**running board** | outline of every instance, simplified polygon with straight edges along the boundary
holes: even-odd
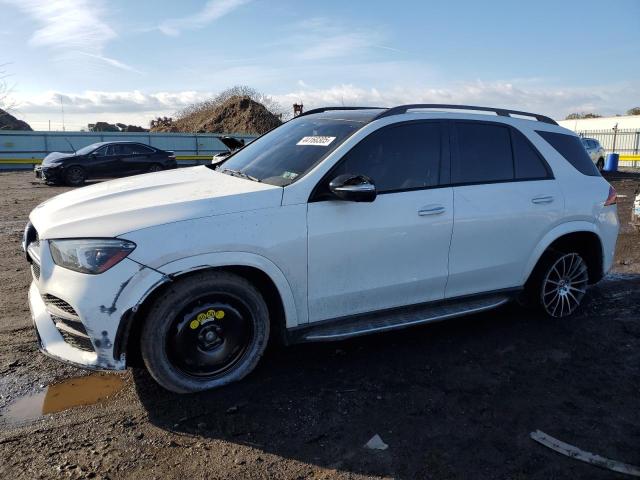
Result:
[[[457,317],[489,310],[505,304],[513,297],[513,293],[506,292],[479,297],[475,296],[448,302],[436,302],[363,314],[326,321],[301,327],[290,332],[292,343],[304,342],[337,341],[363,335],[399,329],[417,325],[440,321],[450,318]]]

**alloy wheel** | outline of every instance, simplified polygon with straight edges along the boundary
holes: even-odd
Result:
[[[84,171],[79,167],[71,167],[67,172],[67,179],[70,183],[75,185],[76,184],[82,183],[84,180]]]
[[[551,265],[544,278],[542,284],[542,304],[545,310],[550,316],[558,318],[565,317],[572,314],[580,304],[586,292],[588,280],[588,269],[586,264],[580,255],[573,253],[569,253],[561,256]]]

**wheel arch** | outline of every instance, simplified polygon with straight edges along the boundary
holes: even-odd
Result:
[[[525,284],[532,274],[545,252],[550,250],[565,251],[570,250],[580,254],[586,260],[589,271],[589,283],[596,283],[603,277],[604,273],[603,261],[604,255],[602,240],[593,222],[576,221],[559,225],[546,234],[537,245],[527,265],[523,278],[522,284]]]
[[[76,162],[72,163],[63,165],[63,171],[69,170],[71,168],[77,167],[81,169],[85,172],[88,172],[86,165],[82,165],[81,163]]]
[[[276,341],[287,342],[286,331],[287,327],[298,326],[298,317],[292,292],[288,282],[280,270],[273,263],[271,268],[264,268],[267,262],[271,263],[265,257],[261,262],[239,261],[230,257],[225,261],[214,262],[209,259],[194,257],[176,261],[157,269],[166,275],[167,281],[154,285],[139,302],[134,311],[130,311],[122,320],[124,332],[118,332],[119,350],[126,352],[127,364],[131,366],[142,365],[138,345],[145,316],[156,299],[163,295],[172,283],[188,277],[210,271],[225,271],[234,273],[250,281],[262,294],[269,310],[272,332],[272,338]]]

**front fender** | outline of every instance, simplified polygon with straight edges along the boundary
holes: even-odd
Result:
[[[595,233],[600,239],[600,235],[595,224],[585,221],[572,221],[558,225],[544,235],[533,251],[528,261],[520,283],[522,286],[526,282],[538,261],[547,248],[557,239],[562,236],[570,233],[579,232],[588,232]]]
[[[241,266],[257,268],[269,276],[275,285],[280,295],[284,309],[286,325],[287,329],[307,322],[305,315],[299,316],[291,286],[283,273],[272,261],[265,257],[254,253],[231,251],[229,252],[219,252],[203,254],[187,257],[167,263],[157,268],[158,271],[171,276],[178,275],[193,271],[214,267]],[[306,310],[300,309],[301,313]]]

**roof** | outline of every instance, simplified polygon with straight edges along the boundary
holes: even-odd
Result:
[[[362,121],[367,123],[376,119],[403,114],[410,111],[421,110],[426,110],[444,112],[448,112],[463,111],[484,114],[491,113],[500,117],[515,118],[522,118],[528,120],[534,120],[538,122],[558,126],[557,122],[546,116],[534,113],[501,108],[473,106],[469,105],[429,104],[409,104],[389,108],[371,107],[326,107],[310,110],[301,114],[299,117],[309,115],[313,115],[317,118],[338,119],[355,120]]]
[[[309,116],[319,119],[344,120],[368,123],[384,110],[376,107],[344,107],[338,108],[329,107],[311,110],[310,110],[294,118]]]

